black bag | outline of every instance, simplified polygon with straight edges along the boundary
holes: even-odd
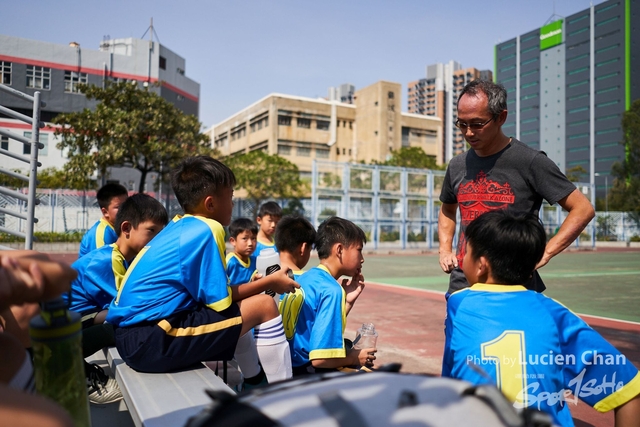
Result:
[[[251,390],[238,396],[219,391],[207,391],[214,403],[187,421],[186,427],[261,427],[306,425],[352,427],[402,425],[436,426],[479,426],[540,427],[553,425],[552,419],[548,414],[529,409],[518,412],[496,387],[490,386],[475,386],[465,381],[415,374],[379,371],[371,373],[334,373],[310,375]]]

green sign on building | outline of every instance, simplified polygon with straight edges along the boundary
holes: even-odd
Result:
[[[563,20],[558,20],[540,28],[540,50],[544,50],[560,44],[563,42]]]

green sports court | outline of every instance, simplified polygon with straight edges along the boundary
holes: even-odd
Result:
[[[540,273],[547,287],[545,294],[559,301],[575,312],[586,314],[636,322],[640,322],[640,251],[596,250],[592,251],[567,251],[553,258],[548,265],[541,269]],[[444,292],[448,289],[448,275],[443,273],[438,263],[438,254],[404,254],[387,255],[366,254],[363,269],[366,281]]]

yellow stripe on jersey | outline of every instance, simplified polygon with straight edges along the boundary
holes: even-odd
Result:
[[[122,290],[123,290],[126,284],[127,280],[131,273],[135,268],[137,264],[143,257],[149,248],[149,246],[145,246],[137,255],[124,276],[122,283],[119,288],[116,297],[114,301],[115,305],[118,305]]]
[[[640,372],[633,379],[623,386],[623,387],[594,405],[595,409],[600,412],[606,412],[618,407],[626,403],[635,397],[640,393]]]
[[[309,354],[309,360],[322,359],[338,358],[342,358],[346,357],[346,351],[344,347],[340,349],[322,349],[312,350]]]
[[[231,288],[228,284],[227,287],[227,297],[224,298],[218,301],[213,303],[207,304],[207,307],[219,312],[224,310],[226,309],[231,305],[232,301],[232,292]]]
[[[197,336],[215,332],[218,331],[242,324],[242,316],[238,316],[215,323],[201,325],[196,327],[178,328],[173,328],[167,320],[162,320],[158,322],[158,326],[165,331],[166,334],[174,337]]]
[[[115,243],[110,245],[113,248],[112,253],[111,262],[112,260],[112,270],[114,275],[116,290],[120,289],[124,280],[126,274],[125,261],[123,254],[119,250],[118,246]]]
[[[239,255],[234,252],[229,252],[226,257],[226,261],[228,264],[231,259],[232,258],[236,258],[241,265],[245,268],[249,268],[251,263],[251,259],[249,258],[247,262],[244,262]]]
[[[105,218],[100,218],[98,226],[96,230],[96,248],[92,248],[95,249],[99,248],[105,245],[105,239],[104,241],[105,232],[107,228],[108,227],[113,229],[113,225],[112,227]]]

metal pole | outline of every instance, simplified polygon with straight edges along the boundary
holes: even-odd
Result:
[[[31,138],[30,170],[27,209],[26,235],[25,242],[25,249],[29,250],[33,249],[33,238],[35,218],[35,206],[37,202],[36,195],[38,157],[39,145],[40,111],[40,91],[34,92],[33,116]]]

